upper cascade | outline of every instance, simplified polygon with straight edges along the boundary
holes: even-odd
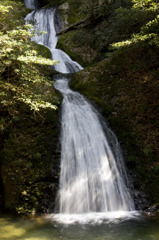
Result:
[[[60,18],[58,13],[55,8],[50,8],[48,9],[41,9],[30,13],[25,17],[26,22],[33,22],[34,24],[34,28],[36,32],[34,37],[32,37],[32,40],[39,44],[41,44],[45,46],[50,49],[52,55],[52,59],[60,61],[54,67],[55,70],[62,73],[73,73],[78,71],[82,69],[82,68],[77,62],[73,61],[72,60],[65,52],[59,49],[56,49],[56,45],[58,40],[58,36],[57,38],[56,33],[60,28]]]
[[[32,37],[32,41],[34,41],[39,44],[41,44],[47,47],[51,50],[56,48],[57,40],[58,42],[58,37],[56,37],[55,15],[56,10],[55,8],[52,8],[48,9],[42,9],[35,11],[33,11],[26,16],[25,20],[28,22],[34,23],[34,27],[35,33],[34,37]]]
[[[27,8],[32,9],[36,9],[38,6],[38,4],[36,0],[24,0],[24,2]]]

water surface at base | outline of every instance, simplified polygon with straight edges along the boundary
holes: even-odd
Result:
[[[19,218],[7,217],[0,218],[0,240],[60,240],[97,240],[159,240],[159,216],[150,217],[142,216],[140,218],[127,220],[114,223],[113,222],[105,223],[94,225],[89,224],[81,225],[80,224],[66,225],[58,224],[42,218],[30,219],[23,219]]]
[[[136,211],[117,211],[113,212],[94,212],[79,214],[52,214],[45,217],[55,222],[66,225],[75,224],[88,225],[86,224],[95,225],[105,223],[117,223],[123,221],[125,221],[131,219],[140,219],[141,215],[141,213]]]

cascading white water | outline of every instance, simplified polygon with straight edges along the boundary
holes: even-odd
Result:
[[[108,142],[108,137],[105,132],[101,123],[99,114],[83,96],[69,89],[69,79],[66,74],[57,78],[54,86],[62,93],[63,97],[61,128],[61,162],[60,185],[57,200],[58,198],[59,212],[63,214],[80,214],[94,212],[99,212],[130,211],[134,210],[134,203],[131,197],[127,186],[128,182],[123,160],[118,141],[110,129],[106,127],[106,131],[111,137]],[[59,49],[55,49],[58,38],[56,36],[55,14],[57,10],[53,9],[43,9],[36,11],[34,11],[26,17],[27,21],[31,20],[36,22],[36,29],[47,32],[47,34],[37,35],[31,40],[33,40],[48,47],[52,54],[53,59],[61,61],[56,65],[55,69],[62,73],[72,73],[81,70],[82,68],[79,64],[71,60],[69,56]]]
[[[56,59],[61,63],[57,63],[54,67],[55,70],[64,73],[76,72],[83,68],[76,62],[72,61],[72,59],[63,51],[59,49],[55,49],[57,44],[58,38],[56,35],[56,30],[59,29],[58,25],[54,23],[56,22],[58,17],[56,14],[56,10],[55,8],[51,8],[49,9],[43,9],[36,11],[34,11],[29,14],[25,17],[26,22],[31,22],[35,23],[35,29],[37,34],[33,37],[32,36],[32,40],[39,44],[41,44],[45,46],[50,49],[52,55],[52,59]],[[40,32],[46,32],[42,34]]]
[[[68,84],[68,78],[61,78],[53,85],[63,94],[62,121],[61,152],[61,166],[59,198],[59,208],[61,213],[82,213],[97,212],[120,211],[129,211],[134,209],[134,205],[125,183],[126,176],[124,176],[120,173],[125,173],[123,166],[121,155],[118,158],[119,164],[121,169],[119,171],[114,155],[99,119],[98,114],[94,108],[88,103],[82,95],[69,89]],[[120,148],[115,138],[116,146],[114,147]],[[118,148],[118,154],[121,152]]]
[[[32,9],[36,9],[37,5],[36,1],[34,0],[24,0],[26,7]]]
[[[36,31],[34,37],[32,37],[32,41],[34,41],[39,44],[41,44],[49,48],[50,50],[55,49],[58,39],[58,37],[56,37],[56,32],[54,20],[55,16],[55,13],[56,9],[54,8],[50,8],[52,9],[42,9],[37,11],[33,11],[26,16],[25,20],[28,22],[34,23],[34,28]]]
[[[56,71],[63,73],[73,73],[78,71],[82,69],[82,68],[77,62],[73,61],[72,60],[65,52],[59,49],[53,49],[55,50],[51,50],[52,55],[52,59],[55,59],[59,61],[60,63],[61,64],[56,64],[54,68],[55,68]]]

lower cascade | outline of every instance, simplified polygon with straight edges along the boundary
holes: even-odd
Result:
[[[100,115],[94,107],[80,94],[71,90],[69,87],[69,73],[73,73],[83,69],[80,65],[72,60],[65,52],[56,48],[57,39],[56,32],[59,27],[57,20],[56,9],[52,8],[53,9],[43,9],[34,11],[26,16],[26,21],[32,20],[36,22],[35,28],[41,31],[46,31],[48,34],[36,35],[32,40],[44,45],[49,48],[52,54],[52,59],[61,61],[54,67],[57,71],[65,74],[60,74],[55,77],[55,88],[59,90],[63,96],[61,127],[61,163],[60,184],[57,199],[57,211],[61,214],[78,214],[101,213],[106,213],[124,211],[134,211],[134,203],[129,191],[128,185],[129,183],[124,164],[122,155],[119,144],[114,134],[106,125],[102,123]]]
[[[105,129],[112,138],[112,146],[111,146],[104,131],[96,111],[82,95],[69,89],[67,77],[59,78],[54,85],[63,95],[62,118],[61,149],[61,163],[60,186],[58,195],[59,209],[59,213],[82,213],[97,212],[120,211],[130,211],[134,209],[134,205],[126,186],[127,176],[123,165],[122,158],[118,143],[115,137],[109,129]],[[116,160],[113,151],[117,151]]]

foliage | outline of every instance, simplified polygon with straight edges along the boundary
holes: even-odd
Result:
[[[153,10],[158,8],[159,5],[158,0],[134,0],[132,1],[134,4],[133,8],[137,8],[146,9],[144,8],[151,9],[152,7]]]
[[[153,42],[157,44],[157,36],[153,35],[158,33],[158,21],[159,3],[156,1],[117,1],[111,1],[107,6],[106,10],[104,6],[104,2],[101,1],[100,7],[101,8],[97,7],[95,12],[95,18],[85,29],[81,29],[78,31],[74,31],[74,33],[71,40],[73,45],[77,45],[79,47],[86,48],[89,55],[92,55],[92,51],[96,50],[96,56],[94,56],[94,62],[102,58],[110,57],[112,53],[115,49],[115,45],[111,45],[119,42],[123,42],[123,46],[125,41],[127,45],[131,38],[133,42],[138,40],[143,42],[143,39],[149,39],[150,45]],[[78,10],[81,14],[82,9],[85,4],[85,9],[89,5],[89,1],[85,1],[83,7],[82,7],[80,0],[79,3]],[[84,11],[84,16],[88,16],[88,11]],[[92,3],[99,6],[97,3],[98,1]],[[84,59],[88,56],[80,56]],[[147,34],[153,34],[148,36]],[[86,50],[83,51],[86,52]]]
[[[28,11],[24,8],[22,3],[14,1],[6,0],[2,0],[0,3],[0,30],[4,32],[4,31],[13,29],[15,26],[22,25],[23,23],[22,16],[26,14],[27,12]],[[14,18],[14,22],[13,20]]]
[[[1,17],[0,48],[1,61],[0,65],[1,71],[0,76],[1,90],[2,88],[1,99],[1,103],[2,107],[8,107],[12,105],[17,101],[22,101],[30,105],[31,109],[37,111],[42,108],[50,107],[56,109],[56,106],[48,102],[41,101],[39,96],[31,93],[31,88],[29,88],[28,82],[36,83],[37,82],[44,82],[44,77],[39,75],[37,67],[36,68],[37,64],[44,65],[53,65],[57,62],[45,58],[41,56],[37,50],[35,50],[35,44],[30,41],[30,37],[33,35],[33,31],[30,31],[31,25],[18,25],[21,23],[25,23],[21,20],[19,20],[19,16],[18,14],[17,19],[14,23],[14,26],[12,20],[8,21],[8,15],[10,19],[18,13],[22,7],[22,15],[24,12],[23,7],[24,6],[20,3],[9,1],[2,1],[0,5]],[[13,96],[12,99],[8,98],[8,91],[11,91]],[[14,27],[14,30],[10,28]]]
[[[159,3],[156,3],[158,2],[152,0],[146,1],[141,1],[133,0],[134,4],[131,11],[134,11],[134,9],[140,12],[143,11],[148,20],[148,13],[150,13],[154,14],[154,18],[152,20],[148,21],[140,28],[140,32],[136,34],[132,34],[131,38],[128,40],[120,42],[114,43],[111,45],[110,50],[114,50],[119,49],[122,47],[129,46],[133,44],[143,44],[148,45],[146,44],[152,45],[156,45],[154,46],[159,47],[159,15],[157,15],[159,11]]]
[[[88,16],[93,20],[95,19],[97,15],[105,15],[106,12],[110,3],[113,1],[111,0],[86,0],[88,1],[80,0],[77,1],[73,0],[69,0],[70,7],[74,8],[79,10],[79,14],[83,13],[81,14],[87,16]]]
[[[51,192],[50,196],[54,194],[55,189],[51,187],[49,189],[51,174],[51,167],[52,157],[56,149],[56,144],[58,136],[57,130],[58,122],[58,112],[56,110],[61,100],[59,95],[52,85],[52,75],[56,72],[50,67],[57,62],[49,59],[50,51],[45,47],[30,41],[30,39],[34,33],[32,30],[32,25],[25,26],[24,18],[29,10],[25,9],[24,4],[19,1],[11,1],[5,0],[0,2],[0,54],[1,58],[0,65],[0,182],[3,182],[4,192],[0,190],[0,200],[4,197],[5,209],[12,210],[25,214],[32,213],[36,211],[44,211],[43,207],[47,208],[49,204],[43,203],[45,197],[49,200],[48,192]],[[47,184],[44,183],[46,180]],[[25,194],[26,190],[27,196]]]

